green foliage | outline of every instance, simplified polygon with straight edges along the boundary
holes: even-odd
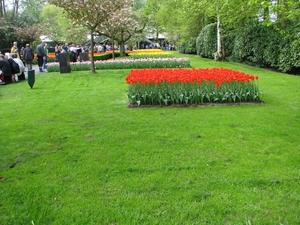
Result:
[[[299,65],[300,59],[298,53],[300,50],[298,42],[299,38],[299,22],[296,17],[299,14],[300,4],[298,0],[275,1],[262,1],[254,0],[244,1],[240,0],[228,1],[223,0],[211,1],[205,0],[201,1],[189,0],[182,0],[172,2],[175,8],[181,8],[183,12],[190,15],[187,19],[179,12],[174,13],[175,17],[169,20],[165,23],[167,31],[174,30],[180,33],[180,46],[179,51],[184,54],[187,47],[186,37],[191,37],[188,27],[193,27],[196,23],[200,29],[208,19],[215,21],[217,16],[220,16],[221,23],[223,47],[225,48],[225,56],[230,60],[260,67],[275,68],[282,72],[295,73],[299,73],[300,69]],[[213,45],[207,48],[205,36],[203,33],[207,32],[205,27],[201,32],[202,36],[198,37],[197,42],[197,53],[202,57],[209,58],[213,58],[212,53],[216,52],[216,36],[212,39]],[[161,17],[165,19],[161,20],[166,22],[170,15],[167,7],[168,3],[164,3],[159,12]],[[227,29],[237,29],[231,32],[227,34]],[[197,17],[201,24],[195,22]]]
[[[44,5],[43,1],[29,0],[21,0],[23,8],[24,6],[23,10],[20,11],[20,19],[26,22],[26,24],[30,25],[37,24],[41,23],[43,19],[42,16],[42,12],[45,5]]]
[[[299,56],[300,50],[300,24],[295,21],[294,22],[289,24],[290,25],[283,27],[285,28],[279,30],[283,36],[283,40],[281,42],[281,46],[278,65],[278,68],[280,71],[295,74],[300,74],[300,54]],[[278,23],[277,26],[278,28]]]
[[[163,28],[168,34],[168,40],[172,42],[177,42],[182,40],[187,40],[191,37],[196,37],[202,29],[207,23],[203,10],[197,6],[197,3],[187,3],[181,0],[159,0],[159,10],[153,14],[157,19],[159,27]],[[192,6],[198,7],[197,10],[194,8]],[[172,9],[172,13],[170,13],[170,9]]]
[[[237,35],[237,32],[234,30],[231,31],[223,32],[227,34],[223,35],[223,42],[225,54],[225,58],[229,59],[228,58],[232,55],[232,52],[234,47],[235,39]]]
[[[2,12],[0,20],[0,33],[1,39],[0,46],[0,50],[5,50],[8,48],[10,49],[14,41],[18,42],[18,47],[21,48],[22,44],[26,42],[30,42],[32,39],[36,39],[36,33],[32,32],[32,36],[29,41],[27,35],[23,33],[23,36],[20,36],[16,30],[18,29],[34,27],[38,26],[41,22],[41,12],[43,8],[43,4],[39,1],[29,0],[23,1],[14,1],[10,7],[3,2],[1,8]],[[14,6],[18,4],[18,10],[17,14],[11,10],[11,6]]]
[[[179,49],[178,49],[180,53],[189,54],[195,54],[197,53],[196,44],[196,39],[198,38],[194,37],[189,38],[186,42],[184,42],[179,45]]]
[[[279,59],[278,64],[278,69],[283,72],[286,72],[294,74],[299,74],[300,70],[300,44],[299,40],[292,40],[289,42],[285,42],[285,43],[280,51]]]
[[[94,60],[105,60],[113,58],[112,53],[106,53],[104,54],[98,55],[94,55]],[[120,55],[120,52],[116,52],[118,51],[114,52],[114,56],[117,57],[121,56]]]
[[[267,27],[257,22],[249,23],[244,27],[236,30],[236,36],[234,40],[234,46],[233,44],[232,54],[229,58],[234,61],[240,62],[261,67],[267,67],[271,66],[276,67],[278,60],[279,53],[281,48],[280,40],[282,40],[279,32],[275,30],[272,26]],[[227,41],[231,41],[228,38]]]
[[[282,48],[284,41],[282,36],[278,30],[276,30],[274,26],[268,26],[267,28],[265,25],[263,30],[262,28],[262,32],[265,32],[265,35],[262,33],[260,37],[264,43],[263,53],[263,66],[267,68],[271,67],[272,68],[278,68],[279,58],[280,53],[282,50]]]
[[[235,61],[253,65],[263,67],[269,68],[270,67],[278,69],[280,71],[290,73],[299,73],[300,66],[299,61],[300,63],[300,44],[298,40],[297,35],[289,36],[284,37],[274,26],[265,26],[259,23],[252,23],[243,28],[238,30],[237,35],[234,42],[234,47],[232,51],[231,59]]]
[[[242,28],[224,32],[223,41],[226,58],[227,60],[242,63],[265,68],[273,68],[283,72],[297,74],[299,74],[300,68],[300,45],[297,32],[293,34],[290,30],[290,26],[284,30],[278,30],[276,24],[268,26],[264,25],[264,23],[252,22],[253,23],[248,23]]]
[[[47,37],[54,41],[58,43],[75,43],[80,44],[84,43],[88,40],[87,37],[87,30],[84,26],[80,26],[76,24],[73,24],[71,19],[67,17],[66,16],[66,12],[61,8],[57,6],[48,4],[44,7],[42,14],[43,16],[43,21],[48,24],[46,25],[44,29],[44,33],[47,34]]]
[[[213,59],[214,58],[213,54],[217,51],[217,24],[213,23],[215,24],[210,24],[204,27],[201,31],[197,38],[196,42],[197,54],[202,57],[207,58]]]
[[[8,51],[9,52],[12,45],[12,40],[16,40],[14,38],[14,30],[11,28],[4,27],[0,27],[0,34],[1,38],[0,45],[0,49],[2,54]]]

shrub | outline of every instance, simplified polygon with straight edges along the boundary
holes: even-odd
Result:
[[[98,60],[104,60],[111,59],[113,57],[112,54],[113,53],[106,53],[104,54],[98,55],[94,55],[94,59],[95,61]],[[114,52],[115,57],[117,57],[121,54],[119,52]]]
[[[196,40],[197,38],[195,37],[191,37],[188,41],[184,42],[179,45],[179,51],[180,53],[189,54],[196,54],[197,52],[196,44]]]
[[[289,73],[294,74],[300,74],[300,27],[296,25],[298,24],[293,23],[289,23],[282,31],[283,36],[284,34],[284,39],[282,42],[282,47],[280,52],[278,66],[278,70]]]
[[[215,24],[210,24],[204,27],[201,31],[196,40],[196,44],[197,54],[202,57],[207,58],[213,59],[214,58],[213,54],[217,51],[217,24],[213,23]]]
[[[285,43],[282,48],[279,57],[278,68],[280,71],[295,74],[299,74],[300,70],[300,42],[297,40],[293,40],[289,42],[285,42]]]
[[[275,30],[273,26],[264,26],[260,23],[256,21],[249,23],[244,27],[239,29],[235,31],[236,37],[234,38],[233,45],[232,53],[229,58],[234,61],[260,67],[277,67],[278,61],[278,57],[280,53],[281,45],[281,37],[279,32]]]
[[[230,60],[232,53],[234,45],[235,39],[237,35],[237,32],[233,30],[234,31],[228,31],[228,32],[227,34],[225,30],[225,35],[223,35],[223,42],[225,54],[225,58],[229,60]]]

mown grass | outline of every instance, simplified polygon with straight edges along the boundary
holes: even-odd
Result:
[[[0,125],[1,129],[0,148],[0,193],[0,224],[8,225],[17,224],[53,224],[57,225],[68,224],[169,224],[300,224],[300,181],[299,158],[300,142],[299,138],[300,126],[300,77],[287,75],[232,63],[221,63],[190,56],[193,67],[212,67],[221,66],[246,72],[260,77],[258,82],[264,104],[229,106],[219,106],[180,108],[127,108],[127,86],[124,79],[130,70],[110,70],[100,71],[95,75],[84,72],[38,74],[33,89],[25,82],[0,87]]]

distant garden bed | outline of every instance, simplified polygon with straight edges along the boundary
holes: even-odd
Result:
[[[168,106],[172,105],[177,106],[184,106],[210,104],[230,104],[253,103],[261,103],[261,101],[257,84],[258,77],[256,76],[246,74],[241,72],[223,68],[203,69],[181,69],[154,69],[132,70],[126,78],[126,81],[129,86],[128,89],[128,93],[129,107],[142,106]]]
[[[162,49],[140,49],[142,50],[137,50],[129,52],[128,54],[130,58],[168,58],[172,57],[172,56],[171,52],[165,51],[160,50]]]
[[[112,69],[128,69],[151,68],[178,68],[182,67],[187,68],[191,67],[189,58],[186,57],[182,58],[171,57],[173,58],[158,58],[136,59],[129,59],[111,60],[113,59],[105,60],[101,60],[95,61],[95,70]],[[85,62],[79,62],[71,63],[71,71],[86,71],[91,70],[91,64],[90,60]],[[46,64],[48,65],[48,72],[58,72],[60,71],[59,67],[59,63],[55,62]]]

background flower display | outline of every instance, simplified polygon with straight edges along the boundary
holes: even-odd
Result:
[[[149,58],[129,59],[131,58],[116,60],[111,59],[107,60],[101,60],[95,61],[95,70],[108,69],[127,69],[150,68],[170,68],[191,67],[189,58],[185,57],[181,58],[175,57],[169,58]],[[90,60],[85,62],[79,62],[71,63],[71,71],[81,71],[90,70],[91,64]],[[54,62],[52,63],[48,63],[48,72],[59,72],[59,63]]]
[[[163,51],[160,49],[143,49],[141,50],[137,50],[129,52],[128,54],[130,58],[170,58],[172,57],[172,53],[167,51]]]
[[[261,102],[256,81],[258,80],[258,76],[249,75],[241,72],[223,68],[201,69],[181,69],[154,69],[132,70],[126,78],[126,83],[129,85],[128,90],[128,95],[129,103],[135,105],[161,105],[184,104],[222,103],[255,102]]]

